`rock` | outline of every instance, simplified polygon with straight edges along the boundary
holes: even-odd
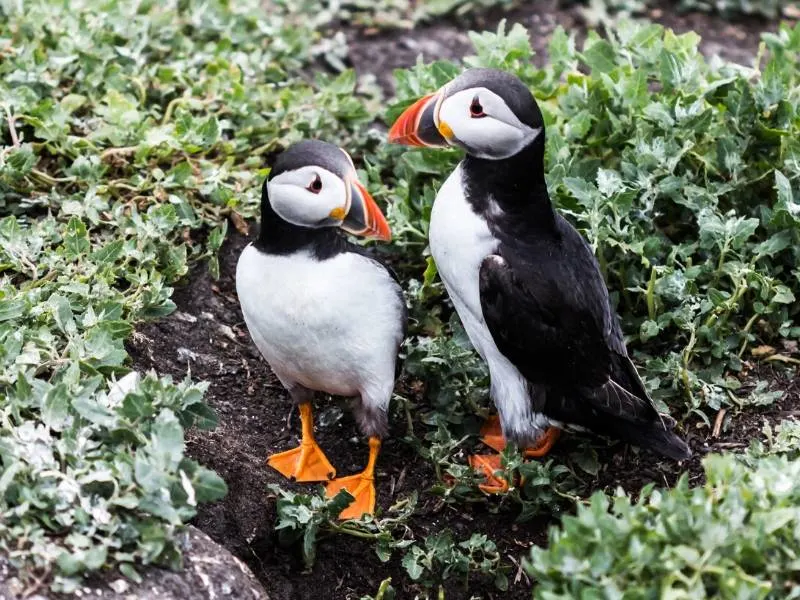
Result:
[[[139,584],[120,576],[117,571],[87,581],[71,598],[89,598],[96,600],[268,600],[270,598],[245,564],[197,528],[188,525],[184,538],[184,569],[179,572],[153,567],[148,568],[136,567],[144,580]],[[26,586],[20,581],[4,556],[0,556],[0,600],[22,600]],[[27,595],[26,600],[61,600],[65,596],[57,594],[50,594],[44,589],[39,589],[32,595]]]

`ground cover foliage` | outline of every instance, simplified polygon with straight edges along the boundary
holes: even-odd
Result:
[[[345,41],[325,33],[333,18],[307,3],[260,10],[257,2],[55,3],[42,1],[25,5],[0,1],[0,156],[0,547],[32,582],[69,592],[84,572],[114,568],[135,579],[137,563],[180,564],[176,533],[202,503],[226,493],[222,479],[184,456],[183,435],[187,426],[214,427],[216,417],[202,401],[203,383],[149,376],[113,383],[127,373],[125,343],[136,322],[169,313],[171,288],[195,261],[207,260],[213,273],[228,223],[238,227],[257,213],[260,184],[270,155],[308,135],[336,141],[351,151],[372,194],[385,206],[396,239],[380,248],[406,280],[413,327],[403,355],[406,384],[396,398],[392,418],[409,422],[406,440],[433,466],[439,481],[432,491],[449,504],[487,503],[462,459],[489,408],[486,373],[451,311],[426,250],[427,224],[436,188],[459,160],[458,153],[386,147],[380,129],[414,99],[441,86],[462,68],[452,63],[419,64],[396,74],[397,97],[385,103],[376,87],[347,70],[323,75],[318,66],[341,69]],[[620,23],[605,39],[592,33],[580,47],[562,29],[554,32],[547,68],[534,68],[527,33],[519,26],[471,35],[476,51],[463,64],[501,67],[519,74],[535,93],[546,116],[548,182],[555,203],[591,241],[614,295],[632,353],[657,401],[681,421],[708,425],[719,408],[745,409],[777,399],[762,386],[741,394],[739,374],[754,350],[777,361],[793,359],[774,349],[800,336],[797,296],[800,292],[800,90],[797,65],[800,26],[765,35],[761,56],[752,68],[703,59],[695,33],[678,36],[656,25]],[[646,490],[636,502],[597,494],[582,508],[598,459],[590,442],[548,461],[524,463],[510,448],[505,469],[525,476],[505,497],[488,501],[489,510],[515,510],[521,520],[579,507],[552,535],[548,550],[534,550],[527,564],[537,597],[602,597],[589,589],[602,580],[605,597],[645,597],[659,590],[678,590],[693,597],[782,597],[797,578],[797,492],[783,487],[797,468],[797,427],[787,422],[742,458],[712,457],[704,463],[708,483],[692,490],[684,480],[672,492]],[[276,489],[282,541],[300,544],[311,566],[320,535],[349,535],[373,543],[380,558],[400,557],[409,577],[435,592],[444,579],[482,577],[504,590],[514,569],[484,534],[461,539],[445,529],[423,541],[412,534],[416,496],[406,497],[375,519],[339,524],[342,500]],[[718,532],[731,513],[740,515],[740,534],[721,541]],[[628,570],[644,556],[654,557],[647,573]],[[422,426],[412,424],[411,414],[422,414]],[[391,598],[388,581],[377,595]]]

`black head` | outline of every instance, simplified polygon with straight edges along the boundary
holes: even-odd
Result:
[[[303,140],[292,145],[279,155],[275,161],[268,178],[268,182],[288,171],[296,171],[308,167],[321,167],[343,180],[354,171],[354,166],[351,158],[347,152],[333,144],[318,140]]]
[[[453,145],[461,147],[470,155],[480,159],[501,160],[516,155],[537,141],[543,144],[544,126],[542,114],[531,92],[521,80],[512,74],[494,69],[476,68],[467,70],[437,92],[420,100],[404,112],[391,129],[389,135],[390,141],[403,144],[436,146]]]
[[[391,238],[390,230],[384,216],[366,189],[358,180],[352,159],[344,150],[332,144],[315,140],[297,142],[279,155],[262,189],[262,223],[260,241],[263,246],[270,245],[270,238],[306,239],[311,231],[340,228],[352,234],[387,240]]]
[[[544,128],[543,117],[536,101],[530,90],[519,78],[512,74],[501,70],[488,68],[473,68],[465,71],[445,87],[445,100],[457,93],[472,89],[484,88],[498,96],[522,123],[534,129]],[[477,94],[479,101],[481,94]]]

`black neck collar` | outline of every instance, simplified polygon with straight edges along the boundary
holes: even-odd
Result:
[[[464,179],[468,201],[479,214],[486,214],[490,207],[490,201],[495,201],[503,212],[535,223],[540,226],[554,226],[555,216],[547,189],[544,173],[544,129],[535,140],[516,154],[508,158],[500,160],[483,159],[467,155],[463,162]]]

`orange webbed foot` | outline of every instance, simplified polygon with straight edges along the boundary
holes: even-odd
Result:
[[[469,458],[469,463],[472,469],[481,473],[486,478],[486,483],[478,485],[479,488],[486,493],[491,494],[497,494],[506,492],[509,488],[508,482],[500,476],[496,475],[496,471],[502,470],[502,460],[500,454],[493,454],[489,455],[471,455]]]
[[[272,455],[268,459],[267,463],[286,477],[301,482],[327,481],[336,476],[336,470],[330,463],[321,448],[312,440],[304,440],[299,447]]]
[[[376,490],[374,484],[374,471],[381,444],[379,437],[370,437],[369,442],[369,456],[367,465],[363,472],[355,475],[338,478],[328,483],[326,487],[326,495],[331,498],[337,495],[342,489],[346,489],[354,499],[339,515],[339,519],[343,520],[360,518],[366,514],[370,515],[374,514],[376,499]]]
[[[286,477],[301,482],[326,481],[336,476],[336,471],[314,439],[312,409],[309,402],[302,402],[298,407],[301,416],[302,432],[301,443],[299,447],[283,452],[275,454],[269,457],[267,463]]]
[[[488,446],[498,452],[502,452],[505,448],[507,444],[506,440],[503,434],[498,415],[494,415],[487,418],[481,430],[481,441]],[[550,426],[537,441],[535,445],[524,450],[523,455],[527,458],[532,458],[543,457],[550,451],[560,435],[561,430],[559,428]]]
[[[359,519],[365,514],[371,515],[374,514],[376,499],[376,491],[372,477],[361,474],[339,478],[329,482],[326,487],[326,495],[331,498],[337,495],[342,489],[346,489],[354,499],[349,506],[340,513],[339,518],[343,520],[350,519]]]
[[[561,429],[551,426],[544,433],[537,441],[535,446],[525,449],[523,453],[526,458],[537,458],[546,456],[560,436]]]
[[[480,432],[482,442],[497,452],[502,452],[507,444],[503,434],[499,418],[496,414],[487,418]]]

